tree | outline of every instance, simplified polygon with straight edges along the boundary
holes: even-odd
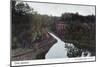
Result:
[[[33,11],[33,9],[32,8],[28,6],[28,4],[21,2],[17,2],[16,0],[12,0],[12,42],[14,46],[15,42],[13,41],[15,37],[16,39],[17,43],[16,41],[17,45],[17,47],[19,43],[20,45],[19,46],[23,46],[24,47],[28,45],[31,45],[31,41],[30,43],[31,37],[30,39],[31,35],[30,37],[31,33],[30,34],[31,30],[31,21],[30,16],[31,18],[31,13],[29,13]]]

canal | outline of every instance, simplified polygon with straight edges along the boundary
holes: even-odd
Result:
[[[52,59],[52,58],[69,58],[67,57],[67,52],[68,52],[68,50],[71,50],[69,48],[65,48],[66,47],[65,44],[67,44],[68,47],[70,47],[74,49],[76,47],[72,44],[71,43],[66,43],[60,39],[60,38],[55,35],[54,34],[49,32],[50,35],[53,36],[57,40],[57,43],[56,43],[50,48],[50,50],[47,52],[47,54],[45,55],[45,59]],[[89,57],[91,54],[89,51],[84,51],[81,53],[81,57]],[[87,54],[86,53],[87,53]],[[85,55],[86,54],[86,55]]]

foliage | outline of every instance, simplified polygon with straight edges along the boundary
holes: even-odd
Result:
[[[17,3],[17,1],[12,1],[12,40],[13,40],[15,36],[17,40],[17,45],[14,43],[16,42],[11,42],[14,44],[17,46],[19,43],[21,44],[20,47],[28,47],[32,46],[32,41],[33,41],[39,37],[37,36],[41,36],[42,34],[42,23],[39,21],[41,21],[41,17],[34,11],[33,10],[28,4],[23,2]]]
[[[20,47],[26,48],[24,47],[30,47],[34,46],[34,43],[37,42],[41,41],[43,38],[45,34],[46,27],[50,28],[51,24],[50,22],[52,21],[52,17],[51,17],[47,15],[41,15],[37,13],[37,12],[32,9],[34,8],[31,8],[28,4],[23,2],[18,2],[18,4],[16,0],[13,0],[12,3],[12,41],[13,45]],[[14,38],[15,36],[17,40],[17,45],[14,41],[13,43]],[[20,46],[18,45],[19,43],[20,45]]]
[[[64,36],[65,36],[65,40],[69,40],[72,41],[73,44],[80,48],[84,48],[84,46],[87,50],[89,47],[89,50],[93,49],[95,52],[95,34],[96,36],[95,31],[95,20],[96,20],[94,15],[83,16],[78,14],[77,12],[76,14],[70,13],[64,13],[63,15],[62,13],[61,20],[65,22],[65,24],[69,27],[66,27],[66,29],[68,28],[68,30],[66,30],[66,33]],[[75,43],[76,40],[78,43]],[[78,46],[82,45],[81,46],[81,47]]]
[[[42,15],[37,12],[26,3],[22,2],[17,2],[16,0],[12,0],[12,6],[11,4],[12,8],[11,6],[12,12],[12,41],[13,45],[17,45],[18,47],[31,47],[33,46],[35,42],[40,42],[43,38],[45,34],[46,29],[47,30],[53,32],[55,32],[57,34],[56,24],[58,24],[59,20],[64,22],[66,26],[66,30],[63,31],[61,31],[66,33],[62,36],[64,36],[64,40],[66,41],[69,40],[73,42],[75,44],[79,44],[81,45],[86,44],[85,46],[89,45],[91,43],[92,46],[95,47],[95,36],[96,32],[95,34],[96,29],[95,31],[96,26],[95,21],[96,20],[94,15],[83,16],[77,13],[63,13],[61,17],[54,16]],[[16,42],[13,41],[14,39],[15,38],[16,38]],[[18,44],[22,44],[19,46],[18,45]]]

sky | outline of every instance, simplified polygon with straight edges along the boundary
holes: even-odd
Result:
[[[73,5],[69,4],[71,5],[67,4],[59,4],[45,3],[41,3],[31,2],[27,2],[29,5],[31,7],[35,10],[33,11],[37,11],[37,13],[44,15],[48,15],[57,16],[61,16],[63,12],[64,14],[65,12],[68,13],[66,12],[71,13],[77,13],[77,12],[81,15],[85,15],[83,16],[90,15],[95,15],[95,6],[89,6],[77,5]]]

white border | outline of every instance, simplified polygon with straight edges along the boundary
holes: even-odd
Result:
[[[87,62],[92,61],[90,62],[95,61],[96,61],[96,56],[91,56],[93,57],[81,57],[73,58],[69,58],[55,59],[51,59],[37,60],[32,60],[18,61],[11,61],[11,66],[25,66],[30,65],[28,66],[33,65],[42,65],[53,64],[66,63],[70,63],[83,62]],[[93,6],[96,8],[94,4],[92,5],[91,4],[89,5],[89,4],[85,6]],[[58,2],[57,4],[63,4],[65,3],[60,3]],[[33,2],[37,2],[39,1],[35,1],[33,0]],[[29,1],[27,0],[22,0],[25,1]],[[77,5],[82,5],[80,4],[76,4]],[[41,1],[38,2],[43,3]],[[55,1],[54,3],[55,5],[56,3]],[[65,4],[69,4],[70,3],[66,3]],[[82,4],[84,6],[86,4]],[[50,2],[51,3],[53,4],[53,2]],[[76,5],[74,4],[72,4],[72,5]],[[28,0],[30,1],[32,0]],[[45,0],[45,2],[46,2],[46,1]],[[95,11],[96,11],[96,10],[95,9]],[[49,3],[49,2],[48,2],[48,3]]]
[[[9,37],[10,33],[10,0],[1,0],[0,3],[0,9],[1,7],[0,12],[0,19],[1,17],[0,22],[0,62],[1,60],[0,66],[3,67],[10,67],[10,35]],[[96,5],[97,11],[96,10],[97,15],[96,13],[97,21],[96,25],[97,31],[96,35],[97,33],[96,41],[97,45],[96,43],[97,47],[97,51],[96,49],[97,53],[96,57],[97,59],[95,63],[94,62],[88,63],[84,63],[70,64],[63,64],[49,65],[37,66],[36,67],[87,67],[87,66],[92,67],[100,67],[99,64],[100,66],[100,1],[98,0],[32,0],[30,1],[34,1],[49,2],[63,3],[67,3],[80,4],[85,4]],[[30,66],[25,66],[26,67],[30,67]],[[35,67],[35,66],[31,66],[32,67]]]
[[[84,62],[91,61],[95,61],[95,56],[91,57],[80,57],[74,58],[70,58],[56,59],[52,59],[38,60],[33,60],[19,61],[14,61],[10,62],[13,64],[10,66],[20,66],[23,65],[21,66],[32,65],[39,65],[43,64],[41,65],[45,64],[49,64],[62,63],[66,63],[79,62]]]

